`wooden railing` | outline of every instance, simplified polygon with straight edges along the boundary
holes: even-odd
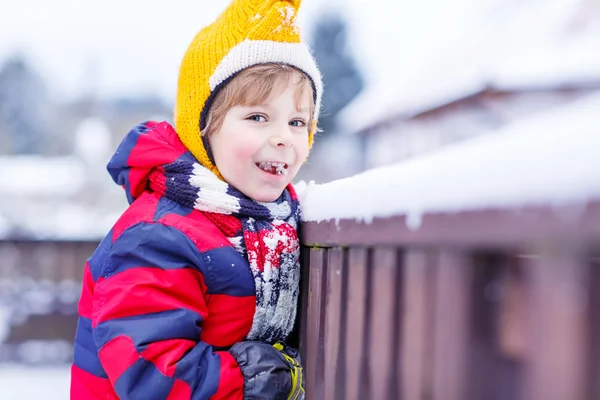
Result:
[[[393,165],[323,185],[297,185],[303,212],[303,291],[300,330],[300,348],[305,361],[308,400],[348,400],[587,400],[600,399],[600,192],[598,97],[589,97],[563,109],[534,116],[496,132]]]
[[[368,223],[351,220],[305,223],[302,228],[303,252],[303,286],[300,345],[306,368],[307,399],[502,400],[588,400],[600,398],[600,226],[600,201],[573,209],[545,207],[429,214],[424,216],[419,229],[409,228],[405,217],[380,218]]]
[[[302,228],[304,274],[301,301],[300,344],[307,375],[308,399],[501,400],[525,400],[552,399],[587,400],[600,398],[600,268],[600,202],[593,202],[575,209],[541,207],[516,210],[477,211],[425,215],[418,230],[408,224],[405,217],[377,218],[370,223],[347,220],[305,223]],[[37,296],[53,294],[47,311],[28,309],[22,321],[15,323],[2,345],[2,360],[21,360],[20,345],[40,340],[71,342],[76,322],[76,305],[83,263],[96,246],[95,242],[41,242],[20,240],[0,242],[0,297],[26,305]],[[70,358],[68,348],[63,358]]]

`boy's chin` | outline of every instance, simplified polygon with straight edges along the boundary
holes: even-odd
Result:
[[[260,188],[248,190],[245,191],[241,190],[245,195],[254,200],[258,202],[267,203],[273,202],[279,198],[282,194],[286,187],[280,188],[271,188],[266,189],[264,188]]]
[[[280,198],[290,182],[289,178],[276,183],[267,183],[260,181],[256,182],[256,185],[242,185],[236,186],[236,189],[243,193],[246,196],[258,202],[265,203],[273,202]]]
[[[283,190],[280,191],[272,193],[253,193],[255,194],[248,196],[251,198],[256,201],[260,202],[265,203],[273,202],[279,198],[283,192]]]

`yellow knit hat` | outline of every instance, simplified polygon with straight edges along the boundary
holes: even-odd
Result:
[[[242,70],[254,65],[266,63],[281,63],[290,65],[302,71],[311,79],[315,95],[315,111],[309,135],[309,144],[312,144],[314,133],[317,123],[322,91],[321,75],[308,47],[301,42],[299,30],[295,22],[301,0],[233,0],[227,9],[210,25],[202,29],[195,37],[187,49],[180,67],[174,119],[176,131],[183,143],[199,162],[219,176],[219,172],[214,163],[207,141],[201,134],[201,130],[205,128],[210,105],[216,94],[233,76]]]

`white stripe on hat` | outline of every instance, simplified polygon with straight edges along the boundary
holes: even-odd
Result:
[[[216,87],[235,74],[253,65],[268,63],[281,63],[290,65],[299,69],[306,73],[312,80],[316,90],[316,106],[314,119],[318,120],[319,109],[323,90],[321,75],[308,47],[303,43],[294,43],[280,42],[268,40],[251,40],[247,39],[231,49],[227,55],[222,59],[209,80],[210,90],[214,91]]]

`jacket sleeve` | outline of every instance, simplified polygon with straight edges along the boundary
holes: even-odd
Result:
[[[145,399],[166,399],[170,400],[189,399],[243,399],[243,378],[238,365],[229,352],[214,351],[211,346],[200,341],[203,318],[207,313],[204,297],[205,292],[203,266],[201,256],[192,240],[178,229],[158,223],[141,223],[128,229],[118,237],[104,255],[100,276],[94,288],[92,325],[94,340],[102,364],[115,391],[122,400]]]

